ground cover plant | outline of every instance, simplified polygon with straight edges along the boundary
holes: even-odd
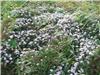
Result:
[[[1,75],[99,75],[100,73],[100,10],[99,12],[100,7],[99,2],[71,2],[67,2],[39,1],[35,1],[37,2],[31,1],[2,1],[1,16],[2,27],[1,30]]]

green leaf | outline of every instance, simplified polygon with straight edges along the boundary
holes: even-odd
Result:
[[[11,39],[11,41],[9,43],[12,48],[16,48],[17,44],[16,40],[15,39]]]

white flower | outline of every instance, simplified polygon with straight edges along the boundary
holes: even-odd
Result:
[[[33,44],[32,40],[30,43],[29,41],[29,45],[32,45]]]
[[[42,61],[43,61],[43,59],[39,60]]]
[[[53,75],[61,75],[61,71],[59,71],[55,74]]]
[[[38,66],[39,66],[39,63],[35,64]]]
[[[4,62],[9,63],[9,61],[7,60]]]
[[[11,38],[13,38],[13,35],[8,36]]]
[[[11,60],[12,60],[12,57],[8,58]]]
[[[53,72],[53,69],[50,69],[50,72]]]
[[[89,52],[89,55],[95,55],[91,52]]]
[[[7,17],[10,18],[10,16]]]

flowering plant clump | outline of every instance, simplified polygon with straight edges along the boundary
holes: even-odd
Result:
[[[97,40],[99,40],[100,32],[99,23],[100,25],[99,19],[91,20],[86,14],[78,17],[77,21],[76,18],[76,16],[81,14],[77,14],[76,12],[71,13],[64,10],[63,8],[59,7],[54,3],[46,3],[41,4],[37,2],[38,3],[33,5],[35,6],[29,6],[17,9],[12,10],[10,18],[14,19],[14,26],[12,29],[12,30],[5,34],[9,35],[8,36],[3,42],[1,46],[1,58],[2,64],[7,66],[7,64],[9,65],[16,64],[15,70],[17,75],[68,75],[77,75],[86,74],[87,72],[84,68],[84,63],[87,64],[91,63],[90,62],[89,60],[95,53],[95,49],[99,47],[98,43],[97,45]],[[82,16],[83,20],[80,19]],[[51,6],[50,4],[51,4],[53,5]],[[85,21],[85,25],[84,23]]]

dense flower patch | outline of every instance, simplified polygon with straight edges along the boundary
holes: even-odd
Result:
[[[99,24],[99,19],[91,20],[87,17],[84,15],[80,16],[78,20],[79,21],[75,20],[76,16],[75,13],[71,13],[66,11],[62,8],[55,6],[44,5],[45,3],[44,4],[40,6],[37,3],[37,7],[33,9],[34,8],[30,6],[17,9],[11,11],[11,15],[10,17],[15,19],[14,26],[10,32],[6,33],[8,36],[4,42],[2,43],[1,52],[2,63],[7,65],[8,64],[15,64],[17,65],[16,70],[17,68],[17,74],[22,75],[28,75],[26,74],[33,75],[67,75],[65,74],[72,75],[85,74],[86,72],[83,67],[85,62],[87,64],[91,63],[89,61],[90,57],[94,55],[95,53],[95,49],[98,48],[97,40],[100,40],[99,35],[100,37]],[[81,20],[80,19],[81,17],[85,19]],[[84,21],[85,23],[85,24],[83,23]],[[82,25],[81,23],[82,21]]]

